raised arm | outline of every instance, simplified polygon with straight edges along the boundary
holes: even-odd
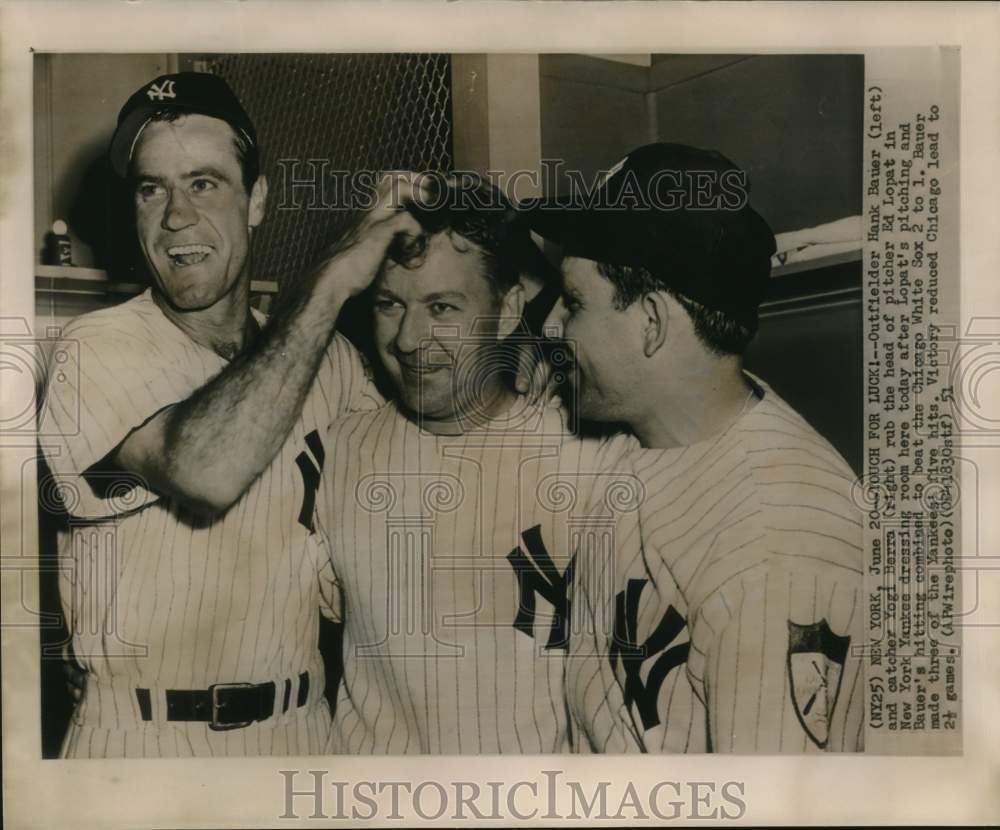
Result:
[[[178,498],[192,509],[210,515],[224,511],[240,497],[277,454],[299,414],[330,340],[343,303],[363,290],[371,283],[395,234],[420,231],[414,219],[398,206],[419,193],[412,186],[402,197],[400,187],[382,184],[375,207],[334,247],[311,275],[306,289],[287,309],[271,320],[254,342],[217,376],[183,401],[165,408],[127,436],[114,455],[117,465],[144,478],[152,489]]]

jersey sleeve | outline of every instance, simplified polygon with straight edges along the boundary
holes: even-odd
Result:
[[[370,411],[381,406],[384,402],[372,379],[371,371],[364,357],[350,341],[338,332],[334,336],[322,359],[317,375],[314,392],[322,397],[324,411],[328,414],[327,428],[339,418],[354,412]]]
[[[767,561],[734,577],[703,600],[694,616],[688,671],[692,685],[707,708],[710,749],[715,752],[770,754],[833,751],[859,751],[863,750],[864,694],[861,656],[856,653],[862,637],[863,590],[860,572],[834,566],[794,567]]]
[[[65,511],[78,518],[99,519],[133,511],[159,498],[138,476],[101,465],[130,433],[166,407],[186,398],[198,385],[191,375],[182,371],[177,360],[137,321],[124,317],[79,318],[68,326],[62,336],[68,348],[58,350],[59,360],[50,361],[39,422],[42,447]]]

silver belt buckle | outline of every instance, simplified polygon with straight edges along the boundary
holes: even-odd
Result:
[[[256,684],[248,683],[218,683],[210,686],[209,690],[211,702],[211,713],[212,717],[209,728],[215,731],[224,731],[246,727],[253,722],[252,720],[239,722],[222,723],[218,720],[221,710],[225,708],[225,703],[220,703],[218,693],[221,690],[247,688],[253,688]]]

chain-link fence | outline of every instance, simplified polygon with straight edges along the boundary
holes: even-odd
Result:
[[[350,182],[337,171],[448,170],[452,165],[452,126],[450,56],[438,54],[349,54],[327,55],[240,54],[220,56],[207,62],[207,70],[226,78],[254,121],[263,153],[263,168],[270,185],[269,209],[254,246],[254,278],[279,281],[282,298],[294,287],[297,277],[313,263],[322,248],[341,234],[355,213],[342,207],[351,201]],[[310,192],[308,185],[293,185],[294,180],[313,180],[320,189]]]

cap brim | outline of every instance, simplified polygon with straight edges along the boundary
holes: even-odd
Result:
[[[109,154],[112,167],[115,173],[123,178],[127,176],[128,168],[134,143],[144,127],[155,113],[169,107],[160,106],[137,109],[130,113],[118,126],[112,138]]]

